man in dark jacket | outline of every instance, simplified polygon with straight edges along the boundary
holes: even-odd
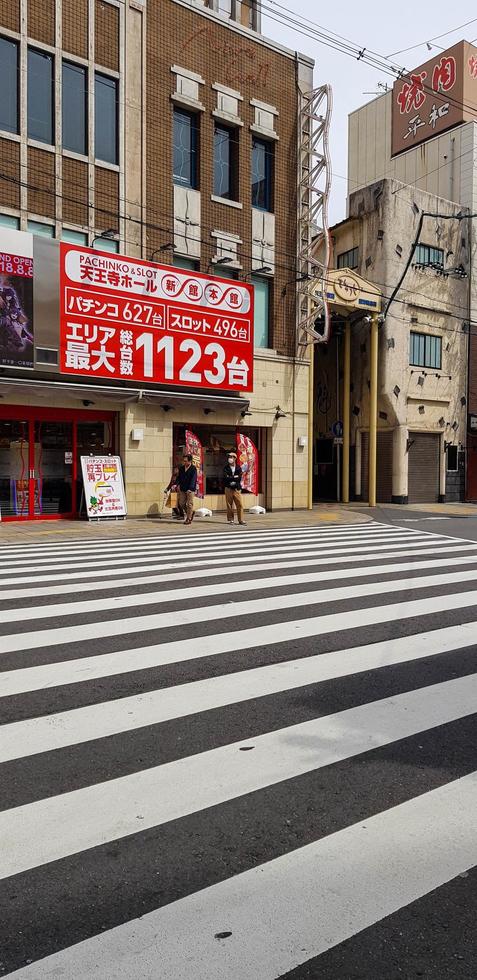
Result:
[[[241,482],[243,474],[241,467],[237,462],[237,456],[235,452],[228,453],[228,460],[223,473],[225,495],[227,510],[227,520],[229,524],[234,524],[234,504],[237,511],[238,523],[244,527],[246,522],[243,519],[243,509],[241,489],[242,489]]]
[[[194,515],[194,495],[197,489],[198,472],[192,461],[193,459],[192,454],[185,454],[183,458],[183,465],[180,466],[177,478],[178,496],[178,505],[186,514],[185,525],[191,525]]]

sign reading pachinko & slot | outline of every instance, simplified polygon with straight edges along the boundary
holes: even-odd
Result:
[[[253,389],[253,288],[245,283],[215,278],[200,274],[62,243],[60,247],[60,302],[61,372],[69,374],[112,379],[241,391]]]
[[[248,436],[241,432],[237,432],[236,436],[238,460],[243,472],[242,485],[243,490],[255,495],[258,493],[258,451],[254,443]]]
[[[32,257],[25,257],[0,251],[0,365],[18,368],[33,368],[33,261]]]
[[[193,464],[196,468],[198,473],[196,496],[199,498],[204,498],[204,452],[202,444],[196,434],[190,430],[186,430],[185,436],[186,442],[185,450],[187,454],[191,454],[193,458]]]
[[[81,462],[86,508],[88,518],[102,518],[125,517],[127,513],[127,509],[122,471],[121,459],[117,456],[81,456]]]

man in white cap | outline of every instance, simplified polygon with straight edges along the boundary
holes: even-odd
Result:
[[[227,463],[224,469],[224,481],[225,495],[227,510],[227,520],[229,524],[234,524],[234,504],[236,509],[239,524],[245,526],[245,522],[243,519],[243,507],[241,489],[242,469],[237,462],[237,454],[229,451],[228,456]]]

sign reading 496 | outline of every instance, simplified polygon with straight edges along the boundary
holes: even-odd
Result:
[[[61,251],[61,372],[121,380],[247,391],[253,388],[253,288],[246,284],[173,269],[62,243]]]

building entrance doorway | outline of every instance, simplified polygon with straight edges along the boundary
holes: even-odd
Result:
[[[0,411],[0,507],[2,520],[27,520],[73,518],[77,516],[81,500],[81,455],[112,453],[114,449],[114,413],[98,413],[61,409],[46,409],[16,406],[1,406]]]

